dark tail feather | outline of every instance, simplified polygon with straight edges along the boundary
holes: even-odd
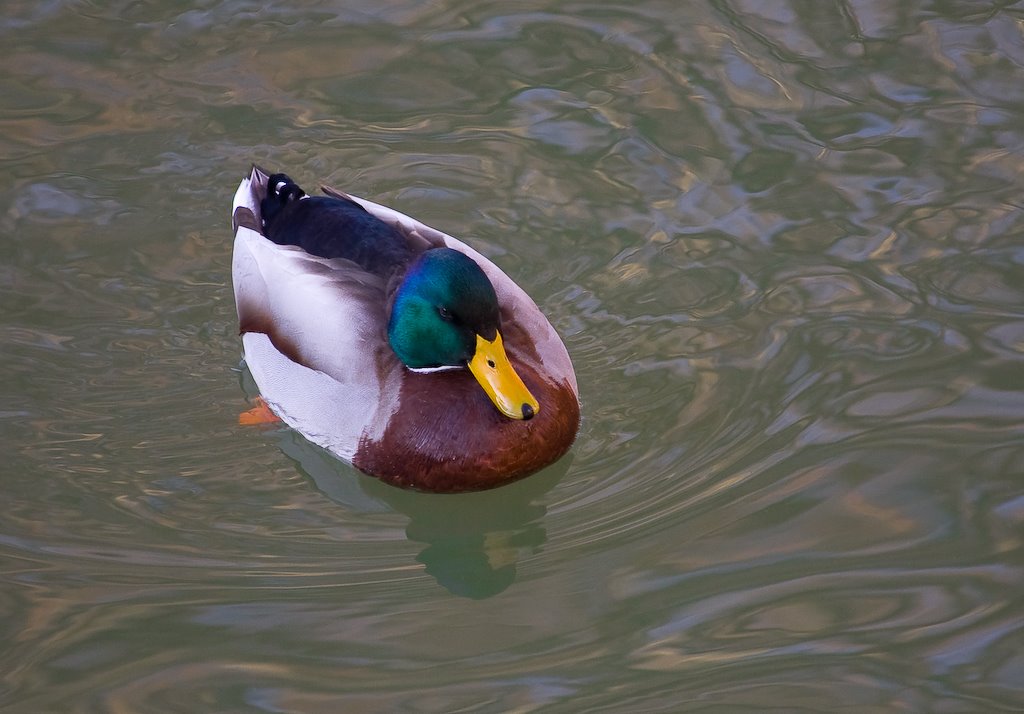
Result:
[[[268,225],[283,208],[289,203],[303,198],[306,194],[290,177],[283,173],[269,175],[267,190],[267,196],[262,200],[260,208],[264,226]]]

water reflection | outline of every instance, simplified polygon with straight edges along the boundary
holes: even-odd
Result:
[[[543,523],[547,508],[542,503],[542,496],[556,485],[570,467],[573,459],[569,456],[540,473],[500,490],[458,495],[415,494],[390,487],[376,480],[365,480],[364,489],[410,519],[405,531],[409,539],[426,545],[417,558],[429,574],[453,594],[478,599],[489,597],[501,592],[515,581],[517,563],[522,557],[537,553],[547,540]]]
[[[1019,2],[601,2],[450,0],[273,5],[230,0],[197,9],[166,2],[81,3],[8,1],[0,28],[0,148],[7,161],[0,182],[0,439],[6,448],[0,526],[1,709],[14,711],[145,710],[571,711],[798,710],[1018,710],[1021,699],[1024,366],[1024,213],[1021,209],[1024,46]],[[292,433],[238,429],[239,394],[230,370],[240,353],[231,290],[226,201],[251,157],[375,196],[477,244],[537,299],[565,337],[579,375],[586,416],[571,462],[495,493],[450,497],[394,491],[325,456]]]
[[[323,494],[343,508],[336,515],[341,520],[352,514],[398,512],[409,518],[405,530],[407,538],[425,546],[416,559],[439,584],[453,594],[474,599],[488,598],[502,592],[515,581],[517,564],[522,557],[537,553],[545,543],[543,496],[558,483],[571,466],[571,455],[534,476],[499,489],[477,493],[455,494],[427,494],[395,488],[358,472],[292,431],[282,428],[277,433],[276,443],[316,485]]]

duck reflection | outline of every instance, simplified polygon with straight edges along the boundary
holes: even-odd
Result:
[[[374,479],[362,479],[365,492],[409,517],[406,534],[409,539],[426,545],[417,558],[440,584],[455,595],[478,599],[489,597],[503,591],[515,580],[517,563],[521,555],[536,552],[546,542],[546,533],[542,525],[546,510],[541,498],[564,474],[569,465],[568,458],[558,465],[517,483],[486,492],[450,495],[428,494],[399,490]]]
[[[416,558],[440,585],[457,596],[478,599],[488,598],[505,590],[515,580],[517,563],[522,555],[537,552],[547,539],[542,525],[546,510],[541,497],[555,485],[570,467],[572,455],[568,455],[555,465],[521,481],[491,491],[457,494],[433,494],[402,490],[361,474],[288,429],[280,429],[279,446],[314,482],[320,491],[333,501],[355,511],[365,513],[400,512],[410,519],[405,530],[409,540],[426,545]]]

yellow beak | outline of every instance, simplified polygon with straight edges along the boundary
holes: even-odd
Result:
[[[527,388],[513,368],[505,352],[500,333],[496,333],[494,341],[488,341],[477,334],[476,352],[467,366],[499,411],[512,419],[529,419],[539,412],[539,404]]]

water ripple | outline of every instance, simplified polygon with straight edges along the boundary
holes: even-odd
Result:
[[[1020,196],[1021,12],[1010,5],[750,2],[671,4],[445,2],[290,6],[231,0],[198,10],[159,3],[13,3],[3,27],[0,146],[8,159],[0,202],[0,366],[6,379],[0,424],[8,458],[0,539],[0,631],[6,643],[0,706],[13,711],[174,710],[406,710],[681,711],[694,708],[832,710],[836,701],[867,711],[1013,710],[1020,698],[1020,566],[1024,326]],[[576,448],[558,466],[498,492],[445,498],[395,491],[344,466],[285,429],[244,430],[235,421],[254,393],[240,360],[231,290],[226,198],[252,160],[373,196],[471,241],[521,282],[565,336],[579,375],[585,415]]]

